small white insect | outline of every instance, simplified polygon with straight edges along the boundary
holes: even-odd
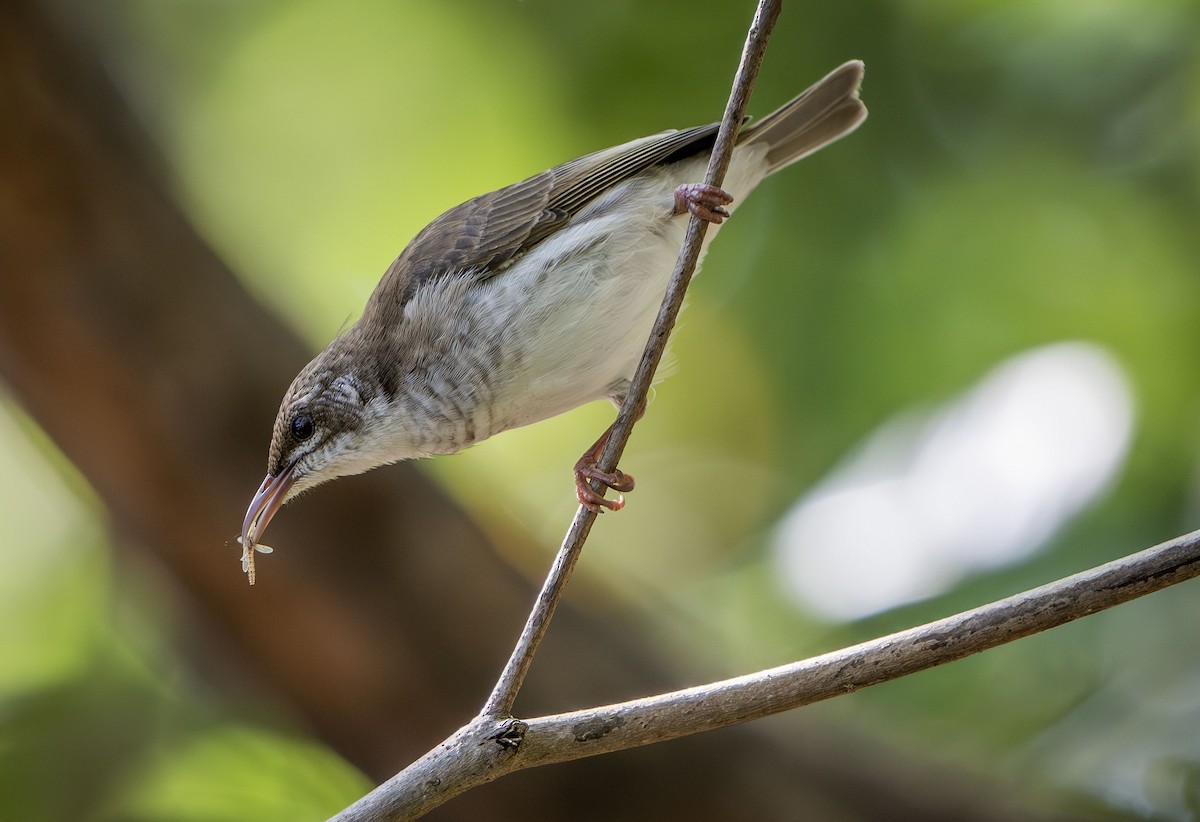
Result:
[[[234,540],[239,544],[243,546],[243,551],[241,557],[241,566],[243,571],[248,577],[249,584],[253,585],[255,581],[254,553],[268,554],[273,553],[274,549],[270,546],[259,543],[251,543],[243,540],[242,536],[238,535]]]

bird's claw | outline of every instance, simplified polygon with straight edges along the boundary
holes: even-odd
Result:
[[[720,224],[731,214],[723,207],[733,201],[733,197],[718,187],[701,183],[692,183],[679,186],[674,192],[675,215],[688,212],[710,223]]]
[[[614,499],[608,499],[593,489],[590,480],[594,480],[604,486],[618,492],[628,492],[634,490],[635,482],[632,476],[616,469],[611,472],[603,472],[586,456],[574,466],[577,500],[585,507],[596,513],[601,513],[605,510],[619,511],[625,506],[624,496],[619,495]]]

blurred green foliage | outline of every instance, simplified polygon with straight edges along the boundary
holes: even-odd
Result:
[[[324,819],[370,788],[363,777],[322,746],[301,737],[251,695],[241,707],[225,703],[192,671],[188,671],[173,648],[190,640],[185,622],[165,600],[149,595],[137,568],[115,572],[105,548],[101,513],[80,480],[28,421],[8,407],[0,416],[0,460],[10,469],[0,474],[0,509],[10,537],[9,549],[0,555],[0,813],[7,820],[117,820]],[[246,718],[255,707],[276,726],[252,725]]]
[[[1200,308],[1200,4],[1186,0],[896,2],[789,4],[773,40],[751,110],[766,112],[845,59],[864,58],[870,120],[855,136],[764,184],[715,243],[673,346],[674,375],[662,384],[625,460],[640,482],[628,510],[598,527],[582,569],[608,593],[595,607],[634,608],[688,665],[723,674],[788,660],[983,602],[1189,530],[1197,512],[1198,312]],[[427,221],[454,203],[588,151],[661,129],[716,119],[722,106],[752,3],[484,2],[126,0],[86,11],[104,33],[116,73],[173,164],[179,198],[254,293],[288,317],[318,348],[356,315],[386,265]],[[299,734],[261,726],[191,683],[171,652],[181,630],[108,566],[100,512],[78,479],[20,415],[0,426],[0,450],[19,470],[0,474],[0,515],[11,537],[0,579],[0,810],[9,819],[316,819],[357,797],[366,781]],[[784,599],[767,548],[776,518],[871,430],[896,412],[946,400],[1004,358],[1035,345],[1069,339],[1095,341],[1117,357],[1134,389],[1138,415],[1133,449],[1113,489],[1027,562],[969,580],[944,596],[847,625],[826,625]],[[1058,787],[1137,816],[1185,819],[1200,813],[1200,605],[1187,585],[1081,623],[815,709],[920,751],[1044,790]],[[529,533],[533,568],[557,542],[573,508],[566,468],[612,416],[598,405],[427,464],[496,533]],[[82,781],[78,795],[60,788],[63,750]],[[504,482],[520,464],[523,482]]]

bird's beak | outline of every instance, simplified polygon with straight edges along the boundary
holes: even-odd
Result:
[[[243,525],[241,540],[243,545],[249,547],[256,544],[269,523],[286,499],[289,491],[295,481],[295,462],[286,468],[277,476],[267,475],[250,503]]]

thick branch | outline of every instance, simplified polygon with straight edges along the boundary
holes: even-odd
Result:
[[[694,215],[689,221],[683,245],[646,347],[598,464],[600,470],[607,472],[615,468],[624,450],[648,393],[698,262],[708,223]],[[515,648],[481,712],[481,716],[502,717],[510,714],[518,693],[597,515],[584,507],[580,506],[559,550]],[[705,179],[707,184],[719,187],[723,182],[767,45],[768,39],[780,12],[781,0],[760,0],[746,40],[731,92],[716,138]],[[593,481],[593,487],[599,494],[606,490]]]
[[[591,709],[521,721],[478,718],[414,764],[335,818],[333,822],[380,822],[413,819],[461,792],[517,770],[636,747],[736,724],[816,702],[949,662],[1058,626],[1200,575],[1200,530],[1142,552],[1011,597],[960,614],[811,659],[689,689]]]
[[[521,753],[527,767],[629,748],[731,725],[817,702],[937,666],[1053,628],[1200,575],[1200,530],[1166,543],[1034,589],[953,616],[810,659],[711,684],[609,706],[530,720]]]

